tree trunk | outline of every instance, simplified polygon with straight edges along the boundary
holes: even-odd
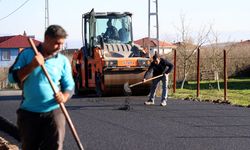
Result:
[[[215,79],[217,83],[217,89],[220,91],[219,76],[218,71],[214,71]]]
[[[184,87],[184,86],[187,76],[188,73],[184,73],[184,79],[182,80],[181,89],[185,88]]]

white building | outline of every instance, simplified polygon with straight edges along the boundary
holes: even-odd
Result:
[[[148,37],[146,37],[135,41],[134,42],[134,43],[139,45],[143,47],[144,49],[148,49],[148,45],[150,44],[150,55],[154,55],[158,50],[158,41],[155,39],[150,39],[150,41]],[[172,50],[176,48],[176,46],[171,43],[163,41],[159,41],[159,52],[157,52],[161,55],[167,54],[172,51]]]

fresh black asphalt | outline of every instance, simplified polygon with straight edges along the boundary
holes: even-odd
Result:
[[[148,97],[136,96],[130,97],[84,97],[72,98],[66,105],[68,111],[80,137],[82,144],[86,150],[250,150],[250,108],[232,106],[227,104],[216,104],[208,102],[199,102],[169,99],[167,107],[160,107],[158,98],[155,106],[144,106],[143,103]],[[5,119],[14,124],[16,120],[16,115],[15,111],[20,103],[20,96],[10,95],[0,95],[0,116]],[[67,130],[64,147],[65,150],[77,150],[77,145],[68,127]],[[126,98],[129,102],[131,110],[119,110],[124,106]],[[1,130],[0,135],[6,136]]]

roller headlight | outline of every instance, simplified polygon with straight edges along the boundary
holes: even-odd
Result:
[[[108,60],[110,61],[106,61],[105,64],[106,67],[116,67],[117,65],[117,61],[115,60]]]
[[[150,60],[138,60],[138,63],[140,67],[148,67],[150,64]]]

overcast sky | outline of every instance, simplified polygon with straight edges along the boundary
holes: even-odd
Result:
[[[250,39],[250,0],[170,0],[158,0],[159,6],[160,39],[172,42],[177,40],[177,27],[180,27],[180,15],[185,15],[185,20],[192,32],[196,32],[203,26],[207,26],[212,25],[214,30],[219,34],[219,38],[221,41],[226,40],[237,41]],[[68,48],[77,48],[81,46],[81,20],[82,14],[87,12],[94,8],[96,12],[101,12],[112,11],[121,12],[128,11],[133,13],[133,22],[134,40],[148,36],[148,0],[93,0],[89,1],[85,0],[49,0],[49,24],[58,24],[64,27],[67,31],[69,35],[67,41]],[[45,27],[45,0],[0,0],[0,36],[7,35],[12,35],[23,34],[24,30],[26,31],[28,35],[34,35],[37,39],[42,40]],[[20,7],[23,3],[24,5]]]

